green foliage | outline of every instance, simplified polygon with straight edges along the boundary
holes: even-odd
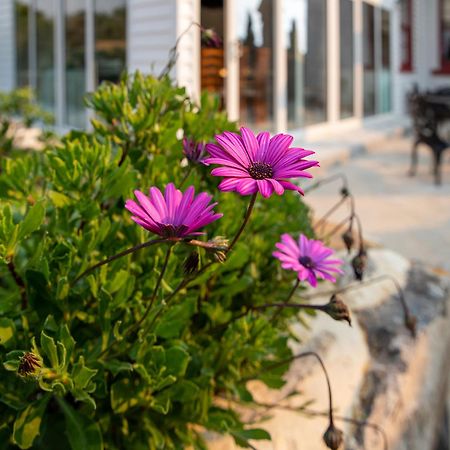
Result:
[[[248,306],[285,299],[292,286],[293,276],[282,272],[271,254],[282,232],[311,232],[307,208],[293,192],[258,201],[245,233],[224,263],[215,263],[178,290],[185,277],[182,263],[194,249],[184,244],[175,245],[149,315],[144,315],[154,291],[168,247],[167,243],[149,247],[110,262],[75,281],[86,269],[112,255],[152,238],[132,221],[123,204],[135,188],[145,191],[153,185],[163,188],[169,181],[212,193],[224,217],[207,228],[208,238],[220,236],[233,237],[240,225],[249,200],[232,193],[220,193],[208,167],[183,164],[181,136],[209,142],[215,133],[236,128],[218,109],[217,99],[204,95],[196,106],[182,88],[174,87],[168,77],[160,80],[138,74],[124,78],[118,85],[104,84],[87,100],[95,115],[93,133],[71,132],[59,143],[37,154],[24,152],[18,157],[5,159],[0,179],[0,355],[2,366],[0,380],[0,435],[5,437],[0,448],[73,449],[160,449],[205,448],[201,435],[204,428],[233,435],[238,444],[245,446],[249,439],[270,439],[265,430],[246,428],[234,411],[215,401],[220,396],[251,402],[251,396],[245,387],[246,380],[259,379],[274,387],[282,386],[284,366],[273,372],[269,366],[291,355],[287,343],[289,336],[288,323],[293,312],[284,312],[272,320],[273,310],[246,313]],[[32,351],[43,364],[27,376],[17,375],[23,354]],[[198,248],[201,268],[214,259],[212,253]]]

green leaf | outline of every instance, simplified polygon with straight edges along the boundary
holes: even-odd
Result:
[[[9,348],[13,346],[15,342],[15,334],[16,330],[14,322],[10,319],[6,318],[0,318],[0,346],[7,348]]]
[[[38,229],[41,225],[44,219],[45,215],[45,208],[42,202],[38,202],[30,209],[24,219],[21,223],[19,229],[18,236],[18,240],[21,240],[25,238],[30,234]]]
[[[56,398],[65,416],[66,428],[66,433],[72,450],[102,450],[104,447],[102,434],[98,423],[76,411],[63,399],[57,396]]]
[[[53,368],[57,368],[59,364],[58,354],[57,351],[57,347],[53,338],[46,335],[44,331],[42,331],[40,341],[41,347],[44,353],[48,358]]]
[[[165,351],[166,359],[166,363],[165,363],[168,373],[177,377],[184,376],[190,359],[189,353],[180,346],[174,346]]]
[[[28,406],[27,408],[19,413],[14,423],[13,430],[13,441],[22,449],[27,449],[31,447],[35,439],[39,434],[43,415],[50,397],[45,395],[44,397]]]
[[[85,366],[84,357],[80,356],[78,361],[73,367],[72,374],[72,378],[74,382],[76,388],[82,389],[86,389],[89,383],[98,371]]]

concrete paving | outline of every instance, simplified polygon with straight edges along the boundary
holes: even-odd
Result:
[[[431,172],[431,152],[425,147],[420,147],[418,173],[413,179],[407,175],[410,159],[411,138],[392,135],[387,139],[379,140],[375,146],[367,145],[365,151],[355,154],[352,158],[333,161],[331,165],[328,152],[317,147],[317,160],[323,157],[326,162],[316,173],[316,179],[341,172],[347,176],[350,190],[354,194],[356,202],[356,210],[362,221],[366,238],[392,249],[413,260],[419,260],[450,273],[450,149],[444,156],[443,181],[441,186],[435,186]],[[341,183],[335,182],[310,192],[306,197],[306,201],[314,210],[316,217],[323,215],[339,198],[338,193]],[[330,218],[333,222],[337,223],[348,214],[349,209],[345,207]],[[314,150],[314,142],[307,146]]]

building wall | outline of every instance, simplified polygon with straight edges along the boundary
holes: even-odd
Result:
[[[15,40],[14,23],[14,0],[0,0],[0,91],[7,91],[13,89],[15,84],[15,67],[14,44]]]
[[[129,71],[139,70],[145,73],[152,73],[158,75],[164,68],[168,60],[169,51],[174,45],[176,40],[177,26],[176,18],[177,4],[177,0],[129,0],[127,12],[127,66]]]
[[[176,67],[170,72],[180,85],[186,86],[190,94],[197,96],[200,84],[199,69],[199,48],[196,42],[200,40],[198,27],[190,24],[200,22],[200,0],[128,0],[127,53],[127,65],[129,71],[139,70],[143,72],[158,75],[164,70],[169,59],[169,55],[179,37],[178,50],[178,57]]]

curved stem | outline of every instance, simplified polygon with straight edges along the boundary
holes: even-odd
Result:
[[[320,365],[325,376],[328,392],[329,409],[328,414],[330,422],[330,425],[333,425],[333,405],[331,385],[328,373],[321,357],[317,353],[312,351],[308,351],[293,356],[264,368],[264,371],[269,371],[291,363],[296,360],[307,357],[314,356],[318,361]],[[240,381],[244,382],[255,377],[246,377]]]
[[[28,304],[28,299],[26,293],[26,287],[24,281],[21,276],[17,273],[13,260],[11,259],[7,264],[8,269],[11,275],[19,289],[21,298],[21,309],[24,310],[27,308]]]
[[[247,224],[253,209],[256,200],[257,194],[258,193],[254,193],[251,198],[250,202],[247,208],[243,223],[242,222],[241,226],[233,239],[227,251],[227,254],[232,249],[240,237],[245,228]]]
[[[317,221],[313,227],[317,228],[318,233],[320,230],[321,232],[327,218],[334,212],[346,201],[348,197],[343,197],[335,204]]]
[[[115,260],[134,252],[153,245],[156,244],[169,241],[165,238],[158,238],[135,246],[111,256],[100,262],[90,267],[83,272],[72,282],[72,286],[76,284],[79,280],[96,269]]]
[[[178,189],[180,189],[182,188],[184,184],[187,180],[192,172],[192,165],[189,165],[189,167],[184,176],[178,187]]]
[[[143,315],[139,321],[129,330],[131,331],[138,328],[146,318],[150,311],[153,306],[159,288],[164,275],[167,268],[173,245],[168,248],[166,255],[162,268],[153,292],[152,296],[146,309]]]
[[[398,294],[398,298],[402,307],[404,317],[404,321],[405,325],[410,331],[413,337],[415,336],[415,323],[414,325],[415,317],[411,313],[406,302],[404,295],[403,289],[395,278],[389,275],[385,274],[365,281],[359,282],[356,284],[351,284],[341,288],[330,291],[324,292],[319,292],[303,297],[308,300],[318,297],[322,297],[334,295],[346,292],[352,290],[358,289],[367,285],[374,284],[383,281],[387,280],[391,281],[394,285],[396,289]]]
[[[348,181],[346,175],[342,173],[338,173],[325,178],[319,180],[314,183],[310,186],[304,189],[305,194],[320,187],[321,186],[330,183],[335,180],[337,179],[341,179],[342,181],[342,188],[348,191]]]
[[[289,303],[295,292],[298,288],[300,284],[300,279],[299,281],[298,277],[295,284],[289,293],[287,297],[283,303],[278,305],[279,307],[270,320],[270,322],[273,322],[280,314],[282,310],[283,306],[284,306]]]

